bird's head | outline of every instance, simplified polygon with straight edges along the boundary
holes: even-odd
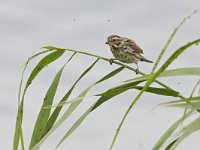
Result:
[[[116,44],[116,42],[120,41],[121,37],[117,35],[112,35],[107,38],[107,42],[105,44],[111,45]]]

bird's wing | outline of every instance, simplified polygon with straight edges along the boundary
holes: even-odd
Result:
[[[128,52],[129,53],[143,53],[143,51],[133,40],[126,38],[125,39],[123,42],[124,42],[123,46],[124,44],[124,50],[125,48]]]

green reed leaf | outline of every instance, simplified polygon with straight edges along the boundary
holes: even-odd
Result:
[[[46,135],[46,134],[53,126],[56,121],[57,118],[60,113],[60,112],[62,108],[64,106],[59,104],[64,104],[68,99],[76,85],[89,71],[93,68],[96,63],[97,63],[98,59],[94,62],[94,63],[85,70],[79,77],[68,91],[61,100],[58,104],[59,106],[55,108],[55,109],[52,114],[48,120],[47,124],[43,133],[43,136]],[[81,101],[83,99],[82,96],[79,100]],[[73,102],[75,101],[74,99]]]
[[[22,101],[18,100],[18,102],[19,102],[17,118],[16,122],[14,138],[13,147],[13,149],[17,150],[18,149],[19,139],[23,137],[22,132],[22,126],[21,126],[23,118],[23,112],[24,98],[27,90],[30,85],[35,78],[39,73],[39,72],[43,70],[43,68],[56,60],[65,52],[63,51],[56,51],[49,54],[42,59],[41,60],[36,66],[31,73],[26,83],[21,100]],[[27,62],[24,69],[23,73],[24,75],[24,72],[28,63],[29,62]],[[20,86],[20,90],[18,91],[21,92],[21,81]],[[22,76],[22,80],[23,80],[23,74]],[[20,93],[18,94],[21,95]]]
[[[30,150],[42,137],[44,133],[45,127],[48,121],[51,110],[51,108],[47,109],[43,109],[43,107],[50,105],[52,105],[57,89],[59,83],[63,70],[68,62],[74,57],[75,54],[75,52],[58,72],[55,77],[46,94],[44,98],[43,104],[42,105],[37,119],[35,125],[32,135],[31,141],[29,147]]]
[[[174,140],[169,144],[168,145],[165,149],[165,150],[169,150],[175,145],[178,140],[178,138]]]
[[[158,77],[159,78],[167,77],[180,76],[200,76],[200,68],[198,67],[193,67],[188,68],[181,68],[169,70],[167,70],[161,73]],[[134,81],[146,80],[148,78],[152,75],[155,75],[153,74],[150,74],[146,75],[132,79],[125,81],[123,82],[128,83]]]
[[[123,65],[122,67],[120,67],[108,74],[101,79],[97,82],[96,83],[96,84],[104,81],[105,80],[106,80],[112,77],[120,72],[124,69]]]
[[[52,53],[44,57],[36,66],[31,73],[31,74],[28,79],[26,86],[30,85],[35,78],[39,73],[41,71],[47,66],[51,63],[58,59],[59,57],[63,55],[64,51],[63,50],[59,50],[59,51],[52,52]]]
[[[196,118],[198,119],[193,120],[190,124],[186,126],[180,134],[179,138],[178,139],[171,149],[169,150],[175,150],[176,147],[186,138],[195,132],[200,130],[200,118]]]
[[[151,72],[152,74],[156,69],[156,68],[158,65],[165,52],[173,39],[177,33],[178,31],[181,27],[186,21],[187,20],[191,18],[192,16],[193,15],[198,11],[196,10],[192,12],[193,13],[183,19],[179,24],[174,30],[165,44],[160,53],[159,56],[158,56],[154,66]]]
[[[183,116],[169,127],[167,130],[161,137],[157,142],[152,149],[153,150],[157,150],[161,149],[161,148],[165,142],[169,139],[174,132],[183,121],[183,119],[187,119],[192,113],[194,111],[191,111],[187,113],[186,112],[185,116]]]
[[[54,111],[51,116],[46,127],[45,128],[44,132],[41,139],[38,141],[37,142],[32,149],[33,150],[34,150],[38,149],[41,144],[59,127],[72,113],[79,105],[82,101],[86,95],[93,86],[93,85],[86,89],[77,97],[78,101],[75,99],[72,100],[76,101],[70,105],[67,110],[57,122],[56,124],[55,122],[60,112],[63,105],[58,106]],[[61,103],[65,102],[68,98],[77,82],[88,72],[90,71],[99,59],[97,59],[91,66],[84,71],[72,87],[66,94],[62,99],[60,102]]]
[[[61,143],[65,141],[69,136],[70,135],[74,132],[77,127],[78,129],[78,125],[79,127],[80,125],[86,118],[94,108],[94,107],[98,101],[96,101],[93,105],[89,107],[87,111],[75,122],[63,137],[57,146],[57,148],[59,147]],[[103,77],[95,83],[91,86],[93,86],[99,83],[109,79],[110,78],[116,75],[123,70],[123,67],[120,67],[115,70],[109,73]],[[73,104],[75,102],[81,101],[79,100],[84,98],[82,97],[77,97],[77,98],[72,100]]]
[[[79,98],[79,101],[77,101],[73,103],[71,103],[71,104],[65,112],[61,117],[54,125],[46,134],[31,150],[37,150],[42,143],[58,128],[66,119],[70,116],[79,105],[81,103],[83,99],[89,91],[93,86],[93,85],[89,87],[82,92],[77,98],[78,100]],[[82,97],[82,100],[81,99],[80,101],[80,97]],[[76,100],[75,98],[74,100]]]
[[[89,114],[93,108],[96,103],[96,102],[90,106],[89,109],[87,109],[85,113],[82,115],[81,116],[72,126],[63,137],[59,143],[56,147],[56,149],[71,135],[79,126],[86,118]]]
[[[176,106],[178,104],[186,104],[188,100],[189,101],[192,103],[192,102],[196,103],[194,102],[200,102],[200,96],[196,96],[196,97],[185,98],[171,101],[169,102],[162,103],[159,105],[168,106]]]
[[[116,96],[124,92],[133,88],[133,86],[134,86],[144,81],[136,81],[138,82],[134,82],[127,84],[122,85],[112,88],[101,94],[97,94],[96,96],[101,96],[98,100],[98,101],[92,110],[92,111],[98,107],[102,104],[115,96]]]
[[[29,148],[30,149],[41,139],[43,132],[49,117],[51,109],[43,109],[44,106],[48,105],[52,105],[55,94],[57,90],[58,85],[60,80],[61,75],[65,66],[65,64],[58,72],[55,77],[46,94],[44,98],[44,100],[41,108],[33,131],[31,140]]]
[[[179,92],[173,90],[161,88],[153,87],[148,87],[145,92],[147,92],[159,95],[169,96],[178,97],[179,96]],[[142,90],[143,88],[143,86],[134,86],[133,89],[135,89]]]

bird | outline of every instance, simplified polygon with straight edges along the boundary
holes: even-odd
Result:
[[[139,72],[138,62],[141,61],[147,62],[149,63],[153,63],[153,61],[146,59],[142,54],[144,53],[142,49],[132,40],[128,38],[119,36],[120,35],[112,35],[108,37],[106,43],[104,44],[108,44],[112,53],[114,57],[109,60],[109,61],[112,66],[113,61],[116,60],[117,60],[124,63],[135,63],[137,67],[136,70],[136,74],[140,73]]]

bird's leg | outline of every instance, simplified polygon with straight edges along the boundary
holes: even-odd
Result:
[[[110,58],[112,59],[109,60],[110,64],[111,66],[113,62],[113,61],[117,59]]]
[[[136,63],[137,68],[136,69],[136,74],[140,73],[139,72],[139,70],[138,63]]]

